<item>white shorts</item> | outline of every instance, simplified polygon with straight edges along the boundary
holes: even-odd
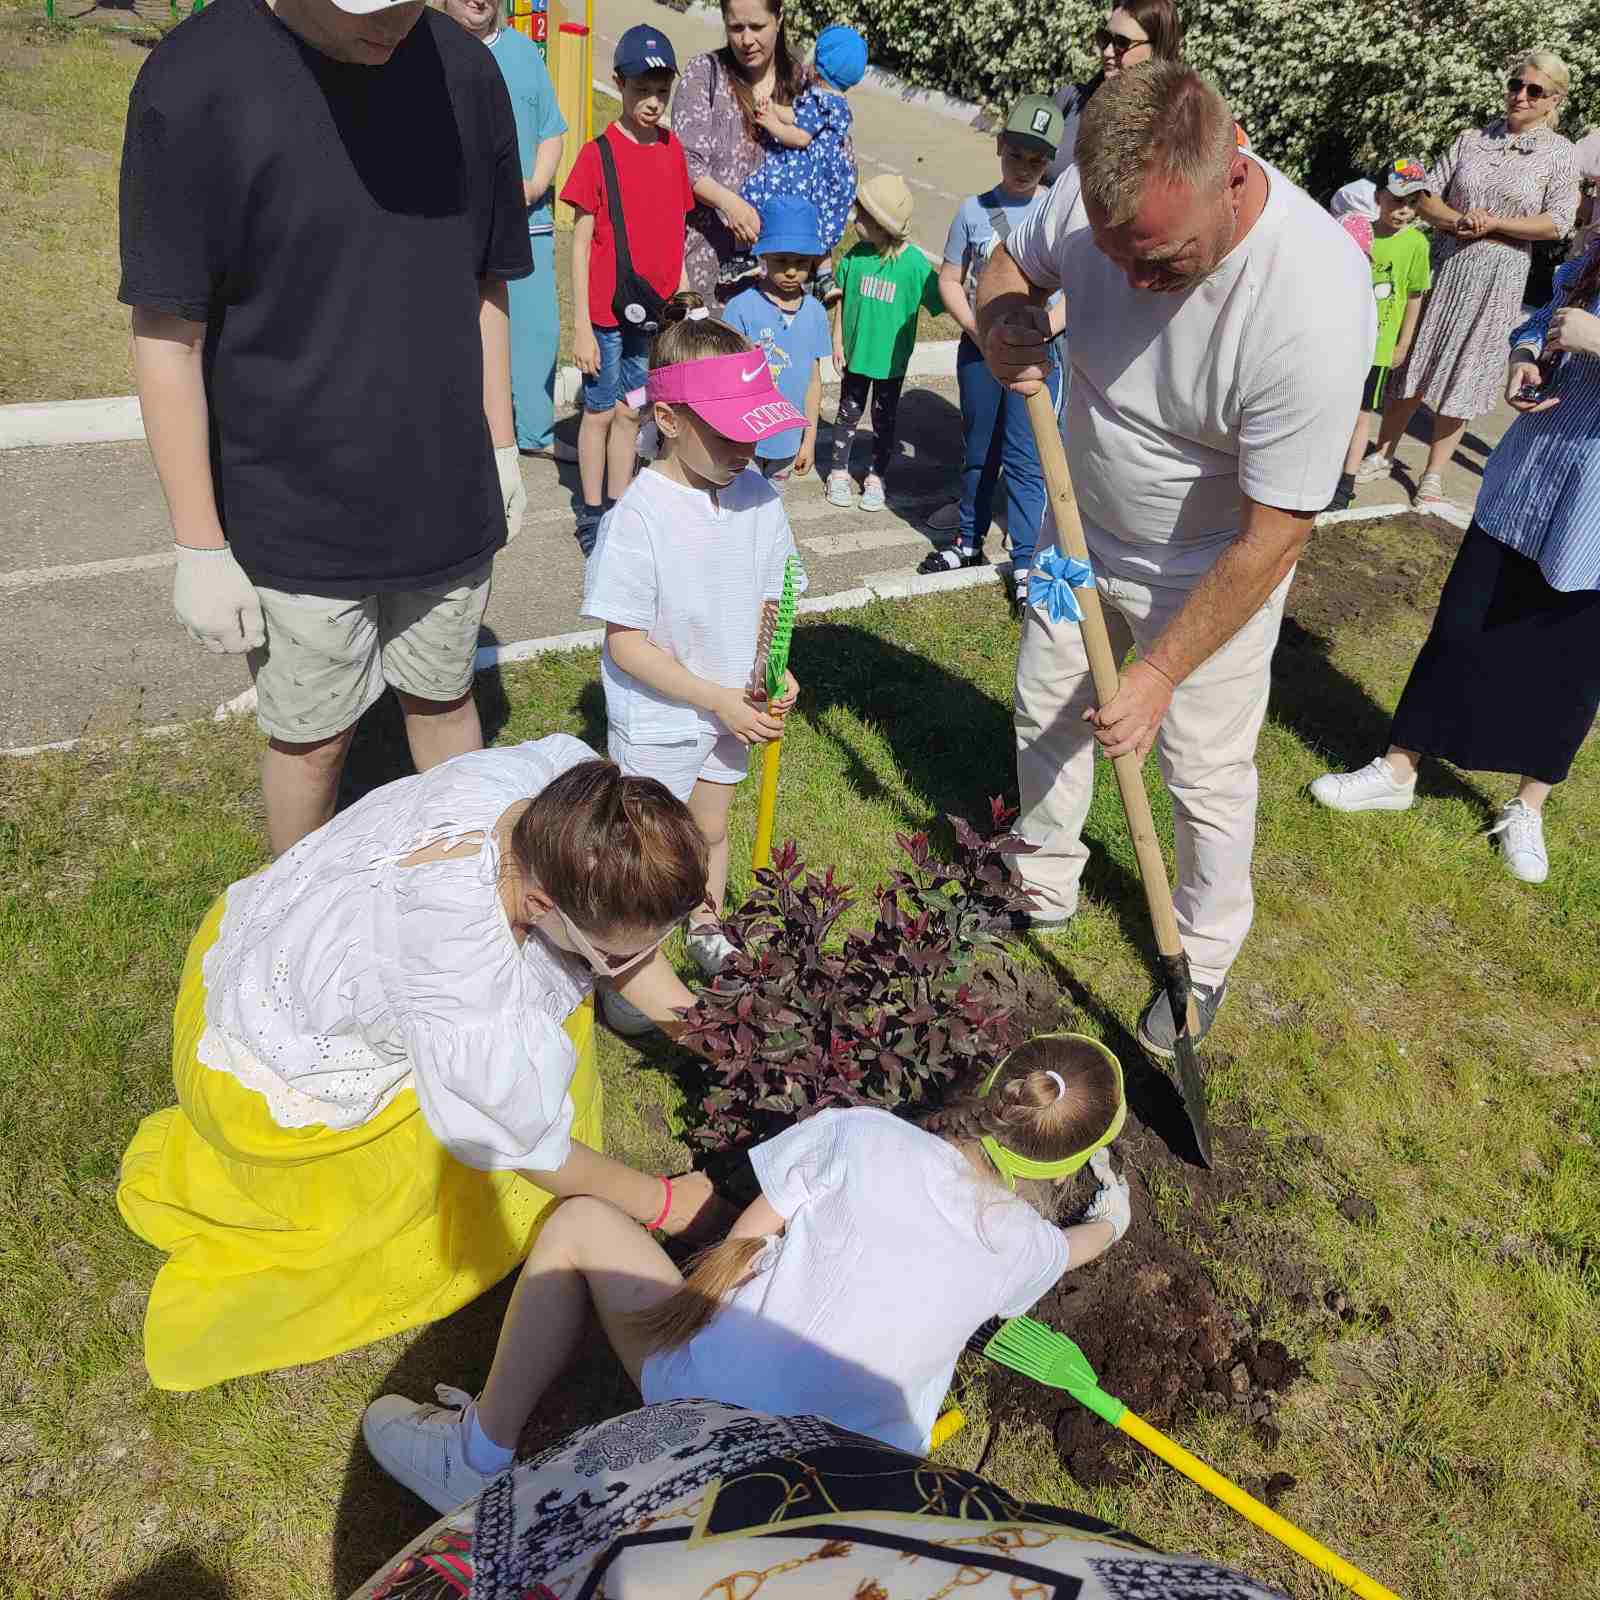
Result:
[[[674,743],[644,743],[628,741],[613,731],[608,734],[608,755],[627,774],[658,779],[678,800],[687,802],[697,781],[731,785],[740,783],[748,773],[749,748],[733,734],[702,732],[698,737]]]
[[[267,643],[247,656],[257,692],[257,721],[264,733],[289,743],[310,743],[338,735],[354,725],[390,685],[421,700],[444,703],[460,699],[472,686],[479,629],[490,595],[492,562],[456,581],[433,587],[346,598],[290,593],[258,586]]]

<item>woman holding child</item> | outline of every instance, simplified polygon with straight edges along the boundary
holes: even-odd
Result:
[[[697,204],[687,219],[686,272],[689,288],[709,302],[714,298],[720,266],[740,254],[749,252],[761,233],[758,209],[739,192],[767,157],[760,133],[766,120],[777,118],[773,107],[792,108],[811,80],[807,67],[788,47],[780,0],[723,0],[722,13],[727,41],[721,49],[695,57],[684,69],[673,103],[673,131],[682,143]]]
[[[1565,62],[1547,50],[1525,52],[1507,75],[1504,114],[1481,130],[1465,130],[1429,173],[1430,193],[1418,198],[1417,210],[1441,235],[1431,291],[1407,363],[1396,375],[1375,452],[1356,472],[1357,483],[1385,477],[1394,469],[1395,451],[1420,403],[1426,402],[1434,417],[1428,459],[1412,503],[1420,509],[1445,502],[1442,475],[1469,420],[1495,409],[1502,390],[1507,337],[1520,315],[1534,241],[1563,239],[1573,228],[1578,198],[1578,175],[1573,144],[1554,131],[1571,77]]]
[[[601,1156],[601,1093],[593,1062],[591,990],[599,977],[670,1031],[692,996],[651,954],[706,893],[707,847],[687,809],[653,779],[625,776],[574,738],[558,736],[470,754],[376,790],[253,876],[233,884],[208,912],[189,949],[174,1016],[174,1072],[180,1104],[145,1119],[124,1158],[118,1204],[131,1229],[169,1255],[153,1286],[145,1324],[146,1364],[156,1387],[190,1391],[237,1376],[321,1359],[451,1313],[523,1260],[552,1197],[599,1196],[644,1226],[681,1233],[711,1196],[704,1177],[666,1181]]]

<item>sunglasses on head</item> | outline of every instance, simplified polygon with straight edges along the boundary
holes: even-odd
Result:
[[[548,917],[542,920],[556,919],[574,950],[598,976],[614,976],[636,965],[657,950],[678,924],[671,925],[654,940],[639,950],[622,954],[600,950],[593,945],[559,907],[553,907]]]
[[[1529,100],[1536,103],[1550,96],[1552,91],[1541,85],[1513,76],[1508,80],[1507,87],[1508,96],[1523,92]]]
[[[1133,48],[1151,43],[1148,38],[1135,39],[1114,33],[1104,27],[1099,27],[1093,36],[1096,47],[1102,51],[1110,48],[1119,62],[1127,52]]]

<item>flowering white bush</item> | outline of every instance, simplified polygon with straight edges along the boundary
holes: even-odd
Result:
[[[1188,59],[1218,85],[1256,148],[1320,196],[1400,152],[1432,160],[1467,126],[1483,126],[1503,109],[1506,68],[1527,48],[1553,48],[1572,68],[1573,80],[1559,128],[1572,138],[1600,119],[1600,14],[1594,0],[1180,0]],[[1078,0],[874,0],[858,0],[847,16],[836,13],[837,0],[787,0],[786,13],[799,32],[811,36],[832,21],[848,21],[866,33],[871,60],[916,84],[999,109],[1025,92],[1045,92],[1092,75],[1098,60],[1090,37],[1111,6]]]

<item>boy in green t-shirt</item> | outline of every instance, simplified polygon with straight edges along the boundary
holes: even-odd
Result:
[[[1378,332],[1372,365],[1362,397],[1362,404],[1337,490],[1329,509],[1347,509],[1358,484],[1390,473],[1391,459],[1379,453],[1363,463],[1373,412],[1381,411],[1387,372],[1406,361],[1420,316],[1422,296],[1432,285],[1428,238],[1414,224],[1414,196],[1428,192],[1428,177],[1420,162],[1402,156],[1374,180],[1378,214],[1372,225],[1371,272],[1378,317]]]
[[[872,468],[864,480],[860,510],[871,512],[885,509],[884,475],[894,448],[898,402],[916,337],[918,313],[925,306],[932,315],[943,311],[936,270],[921,249],[908,244],[913,199],[903,177],[884,173],[859,185],[856,202],[857,222],[862,239],[836,267],[836,282],[842,293],[832,304],[833,361],[841,377],[840,399],[832,439],[826,498],[833,505],[847,507],[852,503],[848,464],[852,440],[870,392],[874,441]]]

